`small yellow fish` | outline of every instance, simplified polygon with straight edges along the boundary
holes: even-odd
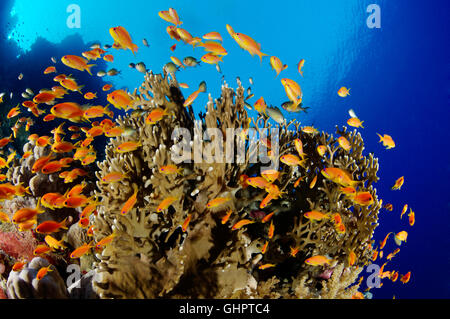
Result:
[[[411,225],[412,227],[415,223],[415,215],[414,211],[412,211],[411,207],[410,209],[410,213],[408,214],[409,220],[410,227]]]
[[[186,232],[187,229],[191,219],[191,214],[189,214],[183,223],[182,227],[182,231],[185,232]]]
[[[252,224],[256,222],[248,219],[243,219],[239,221],[233,225],[232,230],[237,230],[246,225]]]
[[[327,219],[331,217],[330,216],[319,211],[314,210],[312,211],[306,212],[304,215],[305,218],[316,221],[319,221],[323,219]]]
[[[157,212],[161,212],[169,207],[172,203],[178,199],[178,197],[170,196],[166,197],[168,198],[163,199],[159,205],[158,206],[156,210]]]
[[[265,269],[272,268],[276,266],[277,265],[273,264],[267,263],[269,264],[264,264],[259,266],[258,269],[264,270]]]
[[[392,190],[400,190],[404,183],[404,176],[402,176],[396,180],[394,186],[393,185]]]
[[[326,264],[330,265],[333,261],[332,259],[328,258],[325,256],[320,255],[316,255],[305,260],[305,263],[312,266],[321,266],[325,264]]]
[[[342,87],[338,90],[338,95],[341,97],[345,98],[346,96],[350,95],[349,90],[350,92],[350,88]]]
[[[405,204],[403,207],[402,211],[401,212],[400,219],[402,219],[402,217],[406,212],[408,209],[408,204]]]
[[[380,134],[376,133],[379,137],[380,138],[379,142],[382,142],[386,149],[391,149],[395,147],[395,143],[390,135],[384,134],[382,137]]]
[[[364,128],[362,124],[365,121],[359,121],[361,120],[355,117],[353,117],[349,119],[348,118],[347,123],[348,125],[353,127],[360,128],[358,127]]]
[[[231,201],[232,198],[230,197],[225,197],[219,198],[221,197],[217,198],[216,198],[207,203],[206,206],[208,208],[213,208],[221,205],[227,202]]]
[[[130,142],[125,142],[116,147],[116,152],[120,153],[124,153],[134,151],[143,145],[142,144],[139,140],[139,142],[133,141],[128,141]]]
[[[318,145],[316,149],[318,153],[321,157],[324,156],[325,152],[326,154],[327,148],[325,145]]]
[[[351,145],[349,141],[343,136],[341,136],[338,138],[338,142],[341,148],[342,148],[346,151],[349,151],[351,149]]]
[[[227,222],[229,219],[232,213],[232,211],[233,210],[229,209],[224,217],[222,218],[221,223],[223,224],[227,223]]]

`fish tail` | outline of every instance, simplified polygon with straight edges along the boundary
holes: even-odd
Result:
[[[92,77],[92,75],[90,68],[97,65],[94,64],[89,64],[86,66],[86,70]]]
[[[62,221],[61,220],[60,226],[61,224],[61,228],[65,229],[69,229],[67,227],[68,224],[67,217]]]
[[[383,137],[378,133],[376,133],[379,137],[380,138],[379,142],[382,142],[383,141]]]
[[[262,58],[263,56],[267,56],[269,55],[261,52],[259,52],[258,55],[260,58],[261,62],[262,62]]]

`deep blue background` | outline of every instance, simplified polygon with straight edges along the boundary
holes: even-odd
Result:
[[[287,99],[279,81],[281,77],[297,78],[304,91],[304,103],[312,109],[306,114],[284,114],[289,118],[296,117],[305,124],[313,124],[320,129],[333,131],[336,124],[343,126],[348,118],[348,109],[353,108],[366,127],[360,130],[366,143],[366,152],[374,152],[380,163],[378,194],[385,203],[390,202],[395,207],[393,212],[382,211],[375,237],[379,242],[388,232],[409,231],[408,241],[386,269],[412,273],[411,281],[405,285],[384,280],[383,288],[371,290],[375,298],[450,298],[450,252],[449,228],[450,205],[448,184],[450,179],[449,120],[450,67],[448,1],[369,1],[365,0],[317,1],[295,0],[287,2],[259,1],[245,1],[205,2],[180,0],[169,3],[178,11],[186,29],[199,36],[210,31],[219,31],[224,39],[224,46],[229,52],[222,66],[226,81],[234,86],[234,79],[238,74],[247,86],[249,75],[256,81],[253,89],[256,98],[263,95],[268,103],[279,105]],[[171,55],[182,57],[188,55],[201,56],[201,50],[179,44],[174,54],[168,49],[173,43],[165,32],[166,23],[157,16],[158,11],[168,9],[169,5],[163,1],[146,1],[111,2],[77,1],[83,11],[82,29],[65,28],[66,8],[73,1],[34,1],[24,9],[24,0],[17,1],[16,15],[10,16],[15,1],[7,0],[0,3],[0,92],[13,91],[18,96],[27,86],[37,90],[48,80],[40,72],[50,64],[50,57],[68,53],[79,54],[95,41],[111,44],[108,28],[121,24],[129,30],[139,47],[136,58],[129,52],[113,52],[116,58],[115,67],[123,71],[119,77],[102,79],[77,72],[77,79],[99,93],[104,80],[132,89],[142,81],[142,75],[126,66],[130,62],[146,61],[147,67],[158,73]],[[263,52],[280,57],[290,67],[277,78],[265,58],[263,63],[240,50],[224,29],[227,22],[237,31],[251,35],[261,43]],[[204,78],[208,83],[208,92],[214,97],[218,96],[222,78],[212,66],[205,65],[193,70],[179,72],[178,80],[190,83],[189,95]],[[366,7],[373,2],[381,6],[381,29],[369,29],[366,25]],[[377,132],[391,135],[396,143],[396,149],[386,150],[378,142]],[[416,213],[416,225],[409,227],[406,214],[401,221],[399,215],[404,204],[408,204]],[[405,176],[405,184],[400,192],[389,189],[399,176]],[[340,86],[351,87],[351,95],[344,100],[335,93]],[[296,72],[296,64],[301,57],[306,59],[303,80]],[[206,93],[197,100],[194,108],[200,112],[207,98]],[[397,247],[391,238],[384,250],[386,255]],[[150,48],[145,48],[141,41],[144,37],[149,40]],[[24,80],[18,81],[17,76],[22,71],[25,75]],[[9,107],[13,102],[7,101],[0,109]],[[62,72],[70,72],[59,63]],[[3,126],[3,135],[10,135]]]

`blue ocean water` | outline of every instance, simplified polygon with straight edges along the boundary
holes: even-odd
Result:
[[[408,284],[384,282],[383,287],[370,290],[376,298],[450,298],[450,282],[446,273],[450,267],[450,241],[448,236],[450,209],[447,183],[450,178],[448,118],[449,114],[450,72],[448,1],[407,1],[363,0],[271,1],[120,1],[54,0],[42,1],[8,0],[0,3],[0,91],[22,92],[24,87],[39,88],[42,69],[51,64],[50,57],[71,53],[80,55],[93,42],[113,43],[108,31],[111,26],[123,25],[131,34],[140,48],[135,57],[129,52],[115,52],[115,67],[122,71],[118,77],[98,78],[84,77],[82,83],[99,89],[104,83],[112,83],[119,87],[135,88],[142,82],[142,74],[129,68],[128,63],[144,61],[148,68],[158,74],[173,54],[181,58],[188,55],[201,56],[192,47],[179,44],[173,53],[168,49],[174,43],[165,32],[167,23],[158,17],[158,11],[176,8],[186,29],[196,36],[217,30],[224,38],[224,46],[229,52],[221,66],[221,75],[210,64],[177,73],[178,81],[190,84],[189,95],[203,79],[207,81],[209,94],[218,98],[223,74],[226,82],[233,86],[238,75],[246,86],[250,76],[253,80],[252,90],[256,97],[263,96],[268,104],[278,105],[287,100],[280,82],[281,77],[297,78],[304,93],[303,103],[310,108],[307,114],[284,114],[289,119],[295,118],[307,125],[313,125],[321,130],[332,131],[336,125],[345,125],[350,107],[365,123],[361,131],[367,152],[374,152],[380,163],[378,193],[385,203],[390,202],[395,207],[393,212],[382,211],[375,238],[381,241],[388,232],[409,231],[408,241],[387,268],[397,270],[402,274],[411,271],[413,276]],[[240,49],[224,28],[226,24],[232,25],[235,31],[250,35],[262,45],[262,52],[279,57],[289,67],[277,79],[266,57],[263,62]],[[370,14],[366,8],[371,4],[378,4],[381,10],[381,28],[369,28],[366,21]],[[77,4],[81,11],[81,28],[69,28],[67,6]],[[416,212],[416,225],[410,227],[405,216],[400,220],[400,210],[406,203]],[[379,142],[376,133],[390,134],[396,142],[395,149],[385,150]],[[400,191],[391,191],[391,187],[399,176],[405,176],[405,184]],[[342,100],[336,93],[341,86],[351,87],[350,96]],[[195,111],[201,111],[208,98],[206,93],[195,102]],[[298,76],[296,65],[301,58],[305,59],[304,78]],[[397,247],[391,240],[384,250],[386,255]],[[149,49],[142,45],[142,38],[149,40]],[[16,80],[21,71],[24,75],[23,83]]]

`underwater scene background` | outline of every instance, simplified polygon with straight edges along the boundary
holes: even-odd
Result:
[[[204,110],[209,94],[214,98],[220,96],[224,79],[233,88],[238,76],[246,89],[249,77],[253,79],[252,92],[256,95],[250,104],[263,95],[267,105],[280,106],[287,98],[279,79],[285,77],[297,78],[303,93],[303,106],[309,107],[306,112],[283,112],[284,118],[328,132],[335,132],[335,125],[345,126],[351,108],[364,123],[358,130],[364,140],[364,155],[373,152],[378,159],[379,166],[376,193],[384,202],[393,204],[393,211],[381,209],[374,235],[374,248],[391,232],[408,231],[408,240],[388,266],[402,274],[411,273],[411,280],[405,284],[383,279],[383,287],[370,289],[374,299],[389,298],[450,298],[450,283],[447,272],[450,268],[450,240],[448,235],[450,220],[449,182],[450,178],[448,121],[449,117],[450,69],[448,1],[385,1],[381,0],[303,1],[296,0],[279,2],[268,1],[124,1],[50,0],[46,1],[4,0],[0,4],[0,92],[6,92],[0,105],[2,137],[8,137],[15,122],[6,118],[7,111],[24,100],[20,95],[28,87],[37,92],[49,81],[42,71],[52,64],[50,57],[56,57],[58,70],[64,66],[58,61],[65,54],[80,55],[94,43],[113,44],[109,29],[119,25],[126,28],[139,48],[137,53],[108,51],[114,54],[114,67],[121,72],[114,76],[97,77],[95,72],[110,68],[104,60],[93,61],[93,77],[86,72],[73,71],[77,81],[94,93],[106,105],[107,93],[101,88],[108,83],[131,92],[144,81],[144,74],[128,66],[143,61],[147,69],[160,74],[172,55],[180,57],[193,56],[200,60],[199,49],[179,43],[173,53],[169,48],[176,42],[165,32],[167,24],[157,13],[170,7],[177,9],[184,26],[191,34],[200,35],[216,30],[223,36],[223,46],[229,51],[220,64],[221,74],[211,65],[204,63],[195,68],[178,70],[176,76],[179,83],[188,83],[191,87],[184,92],[190,92],[202,81],[207,82],[207,94],[200,94],[192,105],[195,115]],[[267,57],[260,59],[241,50],[227,32],[227,24],[261,42],[262,52],[279,57],[288,67],[277,79]],[[369,28],[367,6],[377,4],[381,10],[381,28]],[[80,27],[70,28],[67,21],[72,12],[66,9],[73,4],[80,6]],[[416,213],[416,223],[411,228],[406,215],[400,220],[400,210],[406,204]],[[42,135],[57,126],[52,123],[40,121],[30,132]],[[391,135],[395,141],[395,149],[384,149],[376,133]],[[99,159],[104,159],[106,138],[100,137],[94,141]],[[9,145],[20,150],[29,137],[24,132]],[[394,191],[390,188],[401,175],[406,178],[401,190]],[[344,99],[336,93],[340,87],[350,87],[350,95]],[[392,236],[385,249],[385,255],[397,248]],[[296,64],[304,58],[303,77],[299,77]],[[82,97],[75,94],[73,101],[82,104]],[[258,111],[248,110],[249,116],[257,117]],[[148,48],[141,43],[144,37],[148,42]],[[126,113],[115,109],[117,115]],[[17,79],[21,72],[24,79]]]

